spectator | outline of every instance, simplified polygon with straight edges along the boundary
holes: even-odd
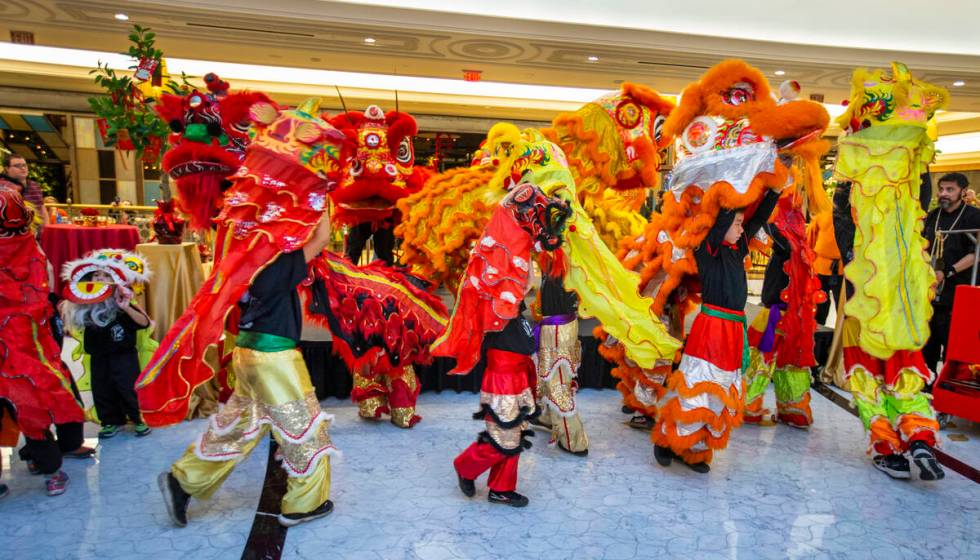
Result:
[[[70,220],[66,211],[62,209],[54,207],[53,205],[58,203],[58,200],[52,196],[48,196],[43,199],[44,206],[48,215],[48,224],[69,223]]]
[[[938,207],[929,212],[925,220],[924,233],[934,262],[937,284],[933,306],[934,312],[930,324],[930,338],[922,352],[929,368],[937,368],[937,362],[945,360],[954,297],[957,285],[970,285],[974,257],[975,243],[967,233],[943,234],[938,232],[954,230],[975,230],[980,228],[980,209],[965,203],[969,185],[967,178],[961,173],[950,173],[939,179],[937,193]]]
[[[41,227],[48,222],[48,217],[44,206],[42,190],[36,182],[28,178],[29,168],[26,160],[21,156],[12,153],[5,160],[3,173],[0,173],[0,186],[11,188],[20,194],[26,202],[30,203],[41,222]]]

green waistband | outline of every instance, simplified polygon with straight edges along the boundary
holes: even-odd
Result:
[[[241,331],[236,340],[236,346],[262,352],[276,352],[294,349],[296,348],[296,342],[291,339],[271,334],[251,331]]]
[[[713,317],[732,321],[744,324],[746,324],[746,318],[744,314],[739,314],[731,312],[722,311],[718,309],[711,308],[703,304],[701,308],[701,313]]]

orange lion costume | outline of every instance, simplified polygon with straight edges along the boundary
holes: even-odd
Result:
[[[729,60],[716,65],[684,90],[681,101],[664,123],[665,140],[676,139],[678,156],[660,214],[655,214],[641,235],[628,239],[621,245],[620,256],[626,267],[641,272],[641,293],[654,298],[653,310],[673,326],[675,335],[682,335],[684,314],[699,303],[702,280],[695,255],[724,210],[744,209],[747,224],[768,189],[781,190],[790,180],[790,166],[779,155],[789,150],[799,150],[817,140],[830,119],[821,105],[803,100],[777,104],[763,73],[741,61]],[[607,337],[600,352],[618,365],[614,371],[629,408],[660,419],[652,434],[653,442],[689,464],[708,464],[714,449],[725,448],[731,428],[741,424],[744,390],[741,376],[748,353],[745,343],[744,296],[738,305],[720,311],[704,305],[688,341],[678,371],[663,359],[652,369],[641,369],[624,357],[615,340]],[[718,339],[712,341],[719,328],[732,338],[733,347],[718,351]],[[775,203],[773,196],[766,196],[768,208],[758,212],[768,214]]]

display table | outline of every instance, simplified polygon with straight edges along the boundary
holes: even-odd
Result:
[[[80,258],[93,250],[113,248],[133,251],[140,242],[138,227],[128,225],[115,225],[100,227],[86,227],[67,224],[53,224],[44,226],[41,236],[41,245],[53,267],[55,275],[55,291],[60,295],[62,290],[61,271],[63,263]]]
[[[146,310],[155,323],[153,338],[160,341],[188,306],[204,280],[204,272],[196,243],[186,242],[177,245],[163,245],[156,243],[138,244],[135,249],[144,258],[151,273],[146,295]]]

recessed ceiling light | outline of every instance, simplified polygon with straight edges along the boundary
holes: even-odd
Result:
[[[777,76],[782,76],[786,74],[786,72],[782,70],[777,70],[773,73]]]
[[[966,84],[965,81],[960,80],[953,82],[952,86],[953,85],[955,87],[961,87],[965,85]]]
[[[595,56],[590,56],[586,59],[591,62],[595,62],[599,61],[599,57]]]
[[[129,16],[123,13],[115,13],[114,18],[121,21],[125,21],[129,20]]]
[[[364,43],[371,44],[372,44],[376,43],[376,39],[375,39],[371,37],[367,37],[364,39]]]

